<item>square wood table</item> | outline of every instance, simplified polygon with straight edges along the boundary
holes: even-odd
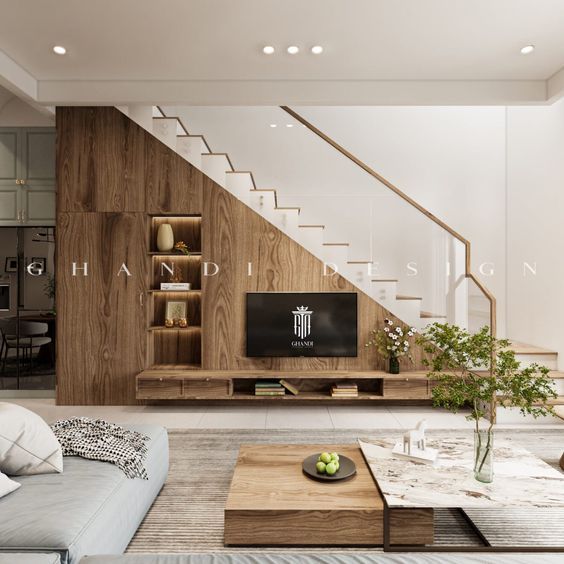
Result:
[[[252,546],[306,545],[341,546],[377,546],[383,544],[384,522],[384,503],[358,445],[273,445],[241,445],[225,509],[225,544]],[[394,542],[420,544],[433,543],[433,510],[417,509],[390,514],[390,534]],[[357,466],[357,474],[351,479],[340,482],[318,482],[303,474],[302,463],[307,456],[324,451],[335,451],[352,459]]]

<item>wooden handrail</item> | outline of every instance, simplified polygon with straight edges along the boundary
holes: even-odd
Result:
[[[471,246],[470,241],[465,238],[447,224],[406,194],[377,172],[343,147],[308,121],[302,116],[287,106],[281,106],[279,107],[343,155],[380,182],[410,205],[427,217],[465,245],[465,274],[466,278],[471,279],[490,302],[490,329],[492,336],[496,336],[496,301],[493,295],[475,276],[471,271]]]

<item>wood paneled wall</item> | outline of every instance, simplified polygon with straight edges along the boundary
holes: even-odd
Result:
[[[202,214],[202,261],[214,262],[220,266],[219,275],[203,278],[201,307],[202,329],[202,368],[217,370],[248,369],[339,369],[364,370],[385,368],[373,349],[363,347],[371,329],[390,314],[364,293],[359,292],[359,349],[357,358],[333,358],[253,359],[245,357],[245,296],[247,291],[358,291],[354,286],[338,275],[323,277],[323,263],[114,108],[57,108],[58,150],[57,299],[57,357],[58,404],[135,404],[135,375],[145,367],[147,347],[145,304],[150,303],[143,291],[148,289],[150,214]],[[89,261],[89,277],[72,276],[72,263]],[[124,260],[134,276],[116,276]],[[415,364],[409,367],[421,368],[421,350],[415,349]],[[253,263],[253,274],[248,276],[248,261]]]
[[[219,265],[221,271],[215,276],[203,277],[202,319],[203,323],[203,368],[215,370],[254,369],[295,370],[385,370],[385,363],[372,348],[364,347],[370,331],[387,317],[395,318],[383,307],[339,275],[323,276],[323,263],[301,246],[225,190],[206,177],[203,188],[203,260],[212,261]],[[246,292],[302,291],[323,292],[345,291],[358,293],[358,357],[336,358],[249,358],[245,356],[246,340]],[[403,368],[422,369],[422,350],[417,346],[413,352],[415,364],[402,360]],[[248,276],[248,262],[252,262],[252,276]]]

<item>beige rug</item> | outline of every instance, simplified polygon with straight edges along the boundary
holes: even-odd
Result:
[[[269,444],[284,443],[302,444],[307,443],[330,444],[354,443],[358,437],[401,436],[402,430],[348,430],[344,431],[330,430],[175,430],[169,431],[170,449],[170,470],[167,482],[128,548],[128,553],[233,553],[239,550],[231,547],[226,549],[223,545],[223,511],[239,446],[243,443]],[[539,510],[527,511],[472,511],[472,517],[493,544],[509,546],[519,544],[564,546],[564,510]],[[558,461],[564,449],[564,429],[537,429],[517,431],[498,431],[497,436],[513,441],[536,454],[553,466],[558,467]],[[436,511],[436,543],[441,544],[461,544],[480,546],[480,541],[455,511]],[[240,552],[282,553],[287,552],[304,552],[304,549],[244,549]],[[445,434],[458,435],[466,431],[435,431],[428,434],[438,437]],[[308,549],[308,552],[344,552],[344,549]]]

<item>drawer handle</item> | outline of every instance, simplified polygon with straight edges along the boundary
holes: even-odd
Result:
[[[162,377],[158,379],[160,380],[158,381],[163,382],[163,378]]]

